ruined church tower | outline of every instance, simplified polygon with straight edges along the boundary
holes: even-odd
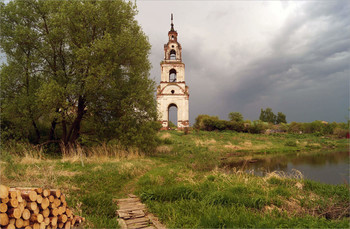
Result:
[[[161,63],[161,80],[159,85],[157,89],[157,98],[159,118],[161,123],[162,123],[163,129],[167,129],[169,122],[169,108],[173,106],[177,107],[177,128],[182,129],[189,126],[189,98],[188,87],[185,82],[185,65],[182,61],[181,53],[182,49],[180,44],[177,39],[178,35],[177,31],[174,30],[173,17],[171,13],[171,28],[168,34],[168,42],[164,46],[164,59]]]

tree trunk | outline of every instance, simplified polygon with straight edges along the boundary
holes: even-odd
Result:
[[[35,121],[32,117],[32,124],[35,130],[36,134],[36,138],[35,143],[38,144],[40,140],[40,131],[39,131]]]
[[[65,147],[68,146],[67,130],[66,123],[66,121],[63,117],[62,124],[62,141]]]
[[[57,124],[57,120],[56,118],[51,122],[51,126],[49,134],[49,140],[52,141],[50,140],[55,140],[55,135],[54,137],[55,129],[55,128]]]
[[[78,138],[80,134],[80,125],[83,118],[83,116],[85,113],[85,99],[81,96],[80,96],[78,101],[78,105],[77,116],[74,121],[71,127],[67,138],[68,142],[74,144],[75,142]]]

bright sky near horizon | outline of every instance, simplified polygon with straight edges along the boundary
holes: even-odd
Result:
[[[137,4],[139,13],[136,17],[152,45],[150,60],[153,66],[151,76],[158,84],[160,80],[160,62],[164,57],[163,45],[167,42],[167,34],[170,28],[170,14],[174,13],[174,26],[179,35],[178,39],[182,46],[186,81],[190,89],[190,123],[194,124],[194,119],[200,114],[218,115],[221,119],[227,119],[228,113],[234,111],[241,112],[245,119],[255,120],[259,118],[261,108],[271,107],[274,113],[283,112],[287,117],[287,121],[308,122],[318,120],[345,122],[349,113],[350,33],[350,1],[161,1],[139,0]]]

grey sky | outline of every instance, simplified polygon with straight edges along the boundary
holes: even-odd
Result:
[[[160,80],[160,62],[164,56],[163,46],[167,41],[167,33],[170,28],[170,13],[174,14],[174,26],[179,35],[178,39],[182,46],[186,81],[190,88],[190,121],[193,125],[195,117],[200,114],[217,115],[225,120],[229,112],[236,111],[241,112],[246,119],[254,120],[258,119],[261,108],[271,107],[275,113],[282,112],[286,114],[288,122],[294,121],[305,122],[320,120],[344,122],[348,116],[349,100],[350,50],[350,1],[299,1],[295,2],[283,1],[161,1],[137,0],[139,13],[137,18],[152,46],[150,60],[153,66],[151,75],[158,84]]]

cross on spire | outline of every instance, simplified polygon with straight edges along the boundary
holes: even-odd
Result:
[[[171,31],[174,31],[173,16],[173,14],[171,12]]]

